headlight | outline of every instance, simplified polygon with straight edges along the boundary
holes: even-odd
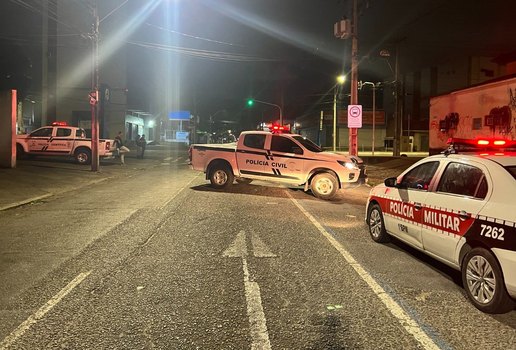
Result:
[[[347,168],[348,169],[352,170],[354,169],[358,169],[357,165],[354,162],[350,161],[346,162],[344,161],[340,161],[339,159],[338,163],[343,166]]]

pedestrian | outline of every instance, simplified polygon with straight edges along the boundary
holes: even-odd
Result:
[[[141,147],[140,136],[138,133],[136,140],[137,154],[136,152],[137,158],[141,158]]]
[[[120,158],[120,163],[121,165],[125,165],[125,153],[127,153],[131,150],[124,145],[122,138],[122,133],[120,130],[114,140],[116,150]]]
[[[147,142],[145,138],[145,137],[144,133],[139,140],[140,147],[141,149],[140,158],[143,159],[144,155],[144,154],[146,147]]]

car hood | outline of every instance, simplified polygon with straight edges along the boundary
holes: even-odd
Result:
[[[320,152],[322,153],[317,153],[318,157],[331,161],[336,161],[353,162],[357,164],[363,164],[363,160],[360,157],[356,156],[349,155],[332,152]]]

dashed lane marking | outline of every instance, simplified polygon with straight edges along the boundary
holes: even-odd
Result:
[[[376,281],[354,258],[305,208],[288,192],[287,194],[291,200],[298,208],[312,223],[319,231],[344,258],[347,262],[355,271],[368,285],[406,331],[410,334],[421,344],[424,349],[441,349],[419,325]]]
[[[46,303],[26,320],[21,324],[9,335],[0,343],[0,350],[5,350],[9,347],[28,330],[31,326],[35,324],[40,320],[53,308],[67,295],[77,286],[85,279],[90,275],[92,271],[87,271],[89,272],[81,273],[70,282]]]

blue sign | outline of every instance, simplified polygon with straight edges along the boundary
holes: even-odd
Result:
[[[171,111],[173,112],[169,112],[168,116],[169,120],[190,120],[191,113],[189,112],[191,111]]]

